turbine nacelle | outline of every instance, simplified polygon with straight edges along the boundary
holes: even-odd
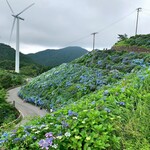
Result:
[[[24,19],[17,15],[11,15],[15,18],[17,18],[24,21]]]

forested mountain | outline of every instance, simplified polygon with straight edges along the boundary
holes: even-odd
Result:
[[[44,67],[41,65],[37,64],[28,56],[24,54],[20,53],[20,72],[23,74],[31,76],[35,76],[40,74],[45,71],[49,69],[49,67]],[[15,70],[15,49],[14,49],[8,45],[0,43],[0,69],[3,70],[1,69],[8,70]]]
[[[7,45],[0,43],[0,61],[7,60],[9,60],[14,61],[15,59],[15,49],[14,49],[8,45]],[[32,59],[26,55],[21,53],[20,51],[20,59],[21,63],[34,63]]]
[[[60,64],[69,62],[85,54],[86,52],[87,54],[87,50],[84,49],[80,47],[67,47],[62,49],[56,50],[48,49],[44,51],[39,52],[34,54],[28,54],[29,57],[33,59],[36,63],[47,66],[51,66],[52,67],[60,65]]]

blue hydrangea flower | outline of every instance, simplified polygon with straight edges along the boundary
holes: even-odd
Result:
[[[95,103],[95,101],[92,101],[91,104],[94,105]]]
[[[78,114],[77,113],[70,110],[68,112],[68,116],[78,116]]]
[[[15,143],[22,140],[20,139],[22,138],[16,138],[14,139],[13,140],[14,144]]]
[[[102,60],[99,60],[97,63],[98,65],[102,65]]]
[[[2,135],[2,137],[8,137],[8,133],[6,132],[5,131]]]
[[[4,142],[5,143],[6,140],[0,140],[0,144],[1,146]]]
[[[104,96],[108,96],[110,94],[108,90],[105,90],[103,94]]]
[[[125,102],[119,102],[120,107],[121,106],[125,106]]]
[[[108,108],[106,107],[105,107],[104,110],[109,113],[112,111]]]
[[[64,121],[60,122],[62,123],[62,125],[64,128],[69,127],[68,123],[67,123]]]

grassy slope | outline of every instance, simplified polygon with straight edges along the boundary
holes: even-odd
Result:
[[[135,53],[122,52],[110,51],[94,51],[96,52],[91,52],[76,60],[68,64],[64,64],[45,73],[44,73],[33,80],[33,81],[22,88],[19,94],[23,99],[34,104],[41,105],[48,109],[56,109],[64,106],[77,100],[83,96],[99,89],[105,85],[113,84],[124,77],[128,73],[134,70],[138,70],[143,67],[149,65],[150,59],[150,55]],[[94,61],[91,60],[94,59]]]
[[[43,97],[46,95],[55,95],[56,100],[53,106],[57,111],[41,119],[40,118],[27,123],[31,126],[25,126],[21,127],[14,133],[8,133],[13,135],[5,145],[5,146],[16,150],[22,147],[25,149],[39,149],[39,145],[38,142],[42,139],[46,139],[45,134],[52,131],[53,137],[53,145],[49,146],[51,150],[55,143],[59,149],[78,149],[93,150],[106,149],[108,150],[113,149],[118,150],[122,149],[135,150],[133,149],[142,150],[149,150],[150,146],[149,140],[150,134],[150,121],[149,117],[150,109],[150,101],[149,103],[150,96],[149,92],[150,88],[150,69],[149,67],[150,55],[133,53],[108,51],[103,52],[99,51],[90,53],[68,65],[63,65],[48,72],[36,78],[22,90],[22,96],[26,96],[30,98],[33,94],[37,95],[36,90],[40,94],[44,93],[43,95],[39,95],[40,100],[46,104],[52,99],[47,99],[47,101],[43,101]],[[66,98],[62,99],[62,93],[68,92],[73,85],[75,85],[75,89],[79,86],[83,91],[79,90],[75,95],[79,93],[79,97],[69,97],[74,94],[66,95]],[[82,82],[79,80],[83,76],[85,77],[84,72],[86,72],[86,78],[93,75],[92,82],[88,83],[89,79]],[[99,76],[101,81],[106,81],[105,84],[97,85],[96,81]],[[93,74],[95,70],[102,72],[102,77],[100,74],[97,76]],[[5,136],[3,133],[2,140],[7,139],[9,135]],[[89,86],[94,84],[97,87],[91,88]],[[80,96],[79,92],[83,93],[88,92]],[[54,84],[52,89],[51,88],[50,83]],[[27,100],[34,102],[33,98]],[[73,78],[70,83],[66,82]],[[50,89],[54,90],[47,93]],[[86,90],[82,88],[87,86]],[[69,88],[65,87],[69,85]],[[114,74],[110,73],[114,72]],[[70,100],[68,104],[68,100]]]
[[[149,115],[150,111],[149,106],[149,100],[150,96],[149,92],[150,88],[150,68],[144,69],[136,73],[133,73],[129,75],[116,84],[111,86],[105,86],[100,90],[96,92],[82,98],[74,104],[73,103],[41,119],[37,119],[30,122],[28,126],[20,127],[13,137],[10,138],[8,143],[6,143],[7,147],[12,148],[16,147],[16,150],[22,147],[26,148],[35,149],[39,149],[38,142],[42,139],[46,139],[45,134],[52,131],[54,138],[53,143],[58,144],[58,149],[92,149],[96,150],[103,149],[113,149],[118,150],[122,149],[139,150],[149,150],[150,146],[149,140],[150,134],[150,120]],[[11,140],[15,138],[19,138],[15,143]],[[68,138],[65,133],[69,132],[71,134]]]
[[[139,50],[143,51],[148,52],[150,51],[150,34],[145,34],[147,35],[139,35],[133,36],[124,40],[121,40],[116,43],[115,44],[113,47],[115,49],[119,48],[120,47],[124,47],[124,49],[129,48],[132,50],[136,49],[135,50],[141,49]]]

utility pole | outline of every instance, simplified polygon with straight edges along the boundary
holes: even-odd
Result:
[[[137,7],[137,13],[136,26],[135,35],[137,35],[138,28],[139,16],[139,12],[143,9],[139,7],[138,9]]]
[[[95,47],[95,35],[99,33],[97,32],[95,32],[90,35],[93,35],[93,51]]]
[[[97,32],[95,32],[90,35],[93,35],[93,51],[92,64],[94,63],[94,59],[95,51],[94,52],[95,44],[95,35],[99,33]]]

